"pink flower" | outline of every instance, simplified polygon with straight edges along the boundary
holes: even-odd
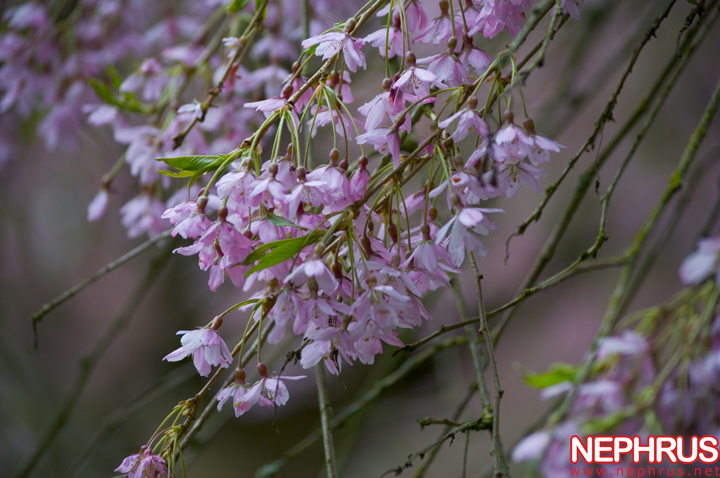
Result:
[[[289,283],[298,286],[304,284],[311,277],[315,278],[319,286],[329,295],[336,290],[339,284],[333,273],[330,270],[322,259],[316,257],[305,262],[296,267],[284,280],[285,285]]]
[[[337,376],[341,370],[342,358],[349,364],[353,364],[351,358],[355,356],[354,342],[357,337],[351,337],[347,330],[339,327],[314,327],[306,331],[305,338],[313,341],[303,349],[301,359],[301,366],[306,369],[311,368],[322,360],[329,372]]]
[[[396,95],[392,95],[391,92],[383,92],[359,108],[358,111],[364,116],[366,116],[365,124],[365,128],[368,132],[380,126],[386,120],[390,120],[405,109],[405,101],[396,101]]]
[[[165,209],[164,205],[160,200],[145,193],[141,193],[140,195],[132,199],[121,208],[122,219],[122,223],[128,231],[128,237],[135,238],[147,232],[150,236],[159,234],[165,230],[165,226],[160,218]]]
[[[240,416],[249,410],[253,406],[257,404],[268,407],[285,405],[289,399],[289,392],[283,380],[297,380],[305,378],[307,376],[284,376],[275,378],[267,374],[267,370],[264,364],[261,363],[257,365],[262,378],[247,390],[243,393],[238,392],[232,393],[234,400],[233,405],[235,409],[236,416]]]
[[[389,285],[383,285],[376,279],[374,275],[370,275],[366,279],[368,286],[364,293],[357,297],[353,305],[354,314],[357,322],[364,325],[370,321],[376,323],[380,328],[387,329],[391,329],[399,326],[403,323],[401,311],[409,307],[410,298]]]
[[[362,333],[355,343],[355,349],[360,362],[371,366],[374,362],[374,356],[383,352],[382,342],[399,347],[404,345],[402,341],[398,338],[396,332],[387,333],[373,323],[363,324],[356,322],[351,324],[348,328],[349,333],[354,335],[360,333]]]
[[[574,19],[579,20],[580,18],[579,5],[580,7],[580,0],[562,0],[561,5],[563,9],[567,11],[570,16]]]
[[[396,90],[399,89],[407,93],[415,96],[419,99],[426,97],[429,93],[431,84],[440,88],[446,88],[446,85],[439,80],[436,74],[430,71],[418,68],[412,62],[394,84],[392,89]]]
[[[174,238],[178,233],[184,238],[196,238],[202,235],[208,227],[212,226],[212,222],[208,219],[203,210],[199,209],[195,200],[190,200],[179,204],[172,208],[165,211],[161,217],[170,221],[175,227],[171,234]]]
[[[186,104],[179,107],[178,114],[183,114],[190,113],[194,117],[202,121],[204,115],[203,111],[202,104],[197,101],[193,101],[193,103]]]
[[[314,45],[318,45],[314,55],[318,56],[322,56],[325,61],[335,56],[342,50],[347,67],[351,72],[356,72],[357,66],[361,66],[364,70],[366,67],[366,61],[364,55],[361,50],[365,43],[363,40],[352,37],[347,33],[334,31],[306,39],[302,43],[302,48],[307,49]]]
[[[351,177],[349,184],[349,192],[351,201],[359,201],[366,193],[370,178],[370,175],[367,170],[367,158],[362,157],[358,163],[358,167]]]
[[[266,117],[275,112],[279,110],[287,104],[286,99],[281,97],[273,97],[268,99],[260,101],[254,102],[249,102],[244,104],[244,108],[252,108],[256,110],[264,113]]]
[[[211,371],[211,366],[220,366],[224,368],[228,367],[233,359],[230,351],[220,335],[216,330],[207,328],[190,331],[178,331],[177,335],[183,335],[180,348],[164,357],[164,360],[172,362],[181,360],[192,354],[194,364],[201,376],[208,376]]]
[[[474,208],[461,208],[459,212],[448,221],[439,231],[436,240],[439,245],[450,231],[450,237],[447,243],[447,247],[451,257],[453,265],[460,267],[464,261],[466,250],[476,252],[482,256],[486,256],[487,252],[477,235],[487,235],[489,231],[498,229],[498,226],[490,221],[486,214],[505,211],[498,209]]]
[[[513,450],[511,455],[513,462],[524,462],[532,460],[540,455],[550,441],[550,433],[543,430],[530,434],[519,441]]]
[[[519,189],[519,185],[522,184],[529,189],[541,194],[545,192],[538,180],[547,176],[546,172],[527,163],[521,160],[509,160],[501,163],[498,167],[497,171],[489,171],[483,175],[483,180],[489,183],[493,183],[493,174],[495,183],[494,188],[498,194],[504,193],[509,198],[514,197]]]
[[[528,151],[528,158],[532,164],[536,166],[550,160],[549,152],[560,152],[560,149],[566,147],[554,141],[553,141],[542,135],[538,134],[535,130],[534,121],[528,117],[524,122],[525,129],[530,133],[529,139],[533,142]]]
[[[458,121],[457,126],[452,136],[453,139],[456,143],[462,140],[474,129],[481,138],[485,138],[490,133],[487,125],[478,114],[476,110],[463,110],[456,113],[445,120],[438,123],[438,126],[443,129],[447,129],[454,121]]]
[[[405,16],[407,23],[407,27],[410,33],[423,29],[426,27],[428,19],[427,15],[421,3],[421,0],[402,0],[403,7],[405,8]],[[384,16],[389,14],[391,2],[377,12],[378,17]],[[398,10],[398,2],[395,2],[393,9],[393,14],[399,13]]]
[[[165,466],[165,460],[161,457],[153,454],[148,446],[143,446],[139,453],[126,457],[123,461],[120,466],[115,469],[116,472],[124,473],[127,478],[160,478],[168,476],[168,472]]]
[[[452,87],[458,87],[465,83],[468,77],[468,72],[459,59],[454,54],[446,52],[418,60],[417,64],[428,64],[428,70],[434,73],[439,81]]]
[[[302,180],[285,199],[285,216],[290,221],[294,220],[298,213],[298,207],[302,204],[312,207],[318,207],[326,205],[326,192],[327,184],[323,181],[308,181]]]
[[[707,238],[699,241],[697,250],[692,253],[685,259],[680,268],[679,275],[684,285],[694,285],[702,282],[714,274],[716,275],[716,282],[720,285],[720,271],[718,258],[720,258],[720,238]]]
[[[432,43],[436,45],[447,41],[453,35],[453,27],[448,8],[448,1],[440,2],[441,10],[441,15],[435,18],[413,41],[413,43]]]
[[[107,209],[109,201],[109,194],[106,188],[101,188],[95,197],[89,205],[88,208],[87,220],[91,222],[98,220],[103,217]]]
[[[384,27],[369,35],[362,40],[379,49],[379,53],[383,57],[387,54],[388,58],[392,58],[395,56],[402,56],[404,52],[403,50],[404,38],[399,12],[394,8],[393,15],[393,20],[389,31]]]
[[[426,270],[429,272],[433,272],[439,268],[439,259],[442,255],[443,249],[432,240],[430,234],[430,228],[427,224],[423,224],[422,228],[422,240],[415,246],[413,251],[409,258],[401,265],[406,268],[412,261],[415,267]]]
[[[370,131],[357,137],[356,140],[358,144],[370,144],[374,146],[377,151],[383,154],[388,153],[392,155],[393,162],[395,167],[398,167],[400,163],[400,141],[397,128],[379,128]]]
[[[158,61],[152,58],[148,58],[143,61],[138,71],[128,76],[121,84],[119,88],[120,92],[134,92],[143,87],[143,100],[150,101],[154,102],[159,100],[165,87],[169,81],[169,78],[161,76],[162,71],[162,67]]]
[[[533,145],[528,155],[528,158],[533,165],[537,165],[550,160],[549,152],[560,152],[560,149],[566,147],[539,134],[535,134],[531,136],[533,143]]]
[[[464,48],[459,58],[462,63],[468,70],[473,71],[478,75],[484,73],[493,61],[491,56],[487,54],[482,50],[476,47],[472,43],[471,37],[465,44]]]

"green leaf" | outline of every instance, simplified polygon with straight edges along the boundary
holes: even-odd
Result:
[[[186,171],[195,172],[201,171],[206,172],[216,169],[221,166],[223,162],[228,158],[224,155],[216,156],[197,155],[195,156],[185,156],[175,157],[157,158],[156,161],[161,161],[174,168]]]
[[[195,174],[195,172],[191,171],[183,171],[175,172],[163,170],[158,170],[159,173],[163,175],[175,178],[180,178],[189,177]]]
[[[289,221],[279,216],[273,214],[267,211],[266,215],[267,219],[272,223],[277,226],[281,226],[298,228],[300,229],[307,230],[307,228],[300,226]]]
[[[126,110],[145,114],[151,111],[151,108],[147,105],[141,103],[130,93],[120,93],[116,95],[108,84],[94,78],[89,78],[88,81],[98,96],[108,104],[114,105]]]
[[[585,434],[591,435],[604,434],[613,431],[629,418],[634,416],[637,414],[637,410],[633,407],[629,407],[605,416],[592,419],[582,425],[582,429]]]
[[[563,363],[554,363],[549,368],[547,372],[540,374],[526,373],[524,379],[527,384],[535,388],[546,388],[553,385],[567,381],[572,381],[579,369],[578,365],[574,365]]]
[[[227,11],[228,13],[232,13],[243,10],[249,3],[249,0],[233,0],[227,7]]]
[[[190,196],[191,192],[191,189],[194,184],[200,177],[208,172],[209,171],[201,170],[195,172],[192,175],[188,183],[188,193]]]
[[[303,52],[304,54],[305,52],[308,56],[312,56],[314,55],[319,44],[314,44]]]
[[[248,265],[257,260],[259,262],[247,272],[246,277],[254,272],[268,268],[281,263],[291,258],[300,252],[304,248],[318,241],[324,235],[324,231],[315,231],[305,236],[276,241],[264,245],[253,251],[242,264]],[[267,254],[263,253],[268,250],[271,251]]]
[[[107,70],[112,80],[112,83],[114,88],[119,90],[120,86],[121,85],[123,80],[113,65],[109,65]]]

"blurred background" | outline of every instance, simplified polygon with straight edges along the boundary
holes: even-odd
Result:
[[[99,223],[86,222],[87,205],[98,190],[100,178],[123,152],[110,135],[84,128],[79,151],[47,153],[31,124],[21,126],[23,145],[0,169],[0,430],[0,476],[12,476],[21,471],[52,428],[89,363],[94,366],[73,410],[31,476],[113,476],[112,470],[143,444],[175,404],[194,395],[204,384],[189,362],[167,363],[160,359],[180,345],[174,331],[202,325],[246,295],[227,283],[212,294],[194,259],[168,254],[168,244],[160,243],[101,279],[47,315],[39,325],[39,349],[34,352],[31,316],[41,305],[144,241],[128,239],[119,219],[118,206],[131,197],[134,182],[125,169],[115,180],[109,213]],[[641,37],[667,3],[663,1],[638,2],[586,0],[581,7],[582,21],[568,20],[549,47],[544,66],[531,74],[523,90],[538,131],[568,146],[548,164],[544,187],[553,183],[590,134]],[[523,384],[523,369],[539,372],[555,361],[578,363],[596,332],[618,275],[616,268],[577,276],[521,304],[496,348],[504,392],[500,427],[507,451],[553,405],[540,400],[537,391]],[[467,347],[451,347],[426,360],[335,433],[342,477],[377,477],[438,438],[441,426],[419,427],[418,418],[450,418],[466,394],[474,374]],[[492,206],[506,208],[506,214],[492,217],[502,227],[483,242],[491,254],[479,261],[488,311],[512,299],[566,205],[579,173],[593,163],[600,150],[624,122],[676,50],[677,35],[693,5],[680,0],[640,56],[595,149],[584,154],[538,222],[510,242],[509,259],[505,262],[505,241],[543,198],[523,188],[514,200],[497,199]],[[610,207],[607,229],[609,238],[599,256],[608,257],[623,252],[658,199],[680,157],[720,75],[720,28],[714,26],[686,69],[618,187]],[[211,418],[184,455],[189,477],[249,477],[320,425],[313,371],[290,365],[285,373],[309,377],[289,384],[291,401],[276,412],[262,408],[235,419],[228,407]],[[704,168],[692,184],[690,202],[630,307],[636,309],[662,301],[681,288],[676,270],[690,250],[720,194],[720,122],[715,121],[697,158]],[[600,198],[632,143],[631,133],[597,175],[600,195],[591,188],[543,278],[563,269],[594,242],[599,222]],[[345,366],[340,377],[328,376],[335,414],[340,412],[387,375],[428,348],[428,344],[410,354],[391,356],[392,346],[372,365]],[[460,318],[450,289],[428,295],[426,305],[434,319],[402,339],[408,343]],[[460,476],[465,438],[459,436],[450,446],[446,443],[426,477]],[[278,474],[283,477],[322,476],[322,448],[317,443]],[[487,433],[470,434],[469,476],[480,476],[492,463]],[[471,315],[477,311],[473,278],[468,263],[460,281]],[[353,83],[356,108],[375,95],[375,82],[365,85],[360,72]],[[277,371],[290,347],[267,347],[268,368]],[[227,330],[241,335],[247,315],[236,311],[225,319]],[[481,46],[492,55],[511,41],[505,33]],[[548,23],[546,18],[521,51],[520,58],[543,37]],[[482,409],[475,395],[461,419],[478,417]],[[380,58],[369,54],[368,74],[384,67]],[[146,280],[150,266],[161,270],[155,280]],[[100,342],[115,326],[120,330],[109,342]],[[85,360],[94,350],[96,361]]]

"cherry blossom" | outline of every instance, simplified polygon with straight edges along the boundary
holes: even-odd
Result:
[[[177,334],[182,336],[180,348],[164,357],[164,360],[171,361],[179,361],[192,354],[193,362],[200,375],[205,376],[209,375],[212,366],[228,367],[232,361],[232,356],[227,346],[218,332],[211,328],[206,328],[190,331],[181,330]]]

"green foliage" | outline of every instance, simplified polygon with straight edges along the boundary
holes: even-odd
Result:
[[[91,86],[99,97],[108,104],[116,106],[127,111],[145,114],[149,114],[152,110],[151,106],[141,103],[132,93],[118,92],[120,78],[114,70],[111,70],[110,73],[113,83],[112,87],[106,83],[96,78],[89,78],[88,80]]]
[[[574,380],[575,376],[579,369],[579,366],[565,363],[553,363],[545,373],[535,374],[529,372],[525,373],[524,379],[527,384],[533,387],[542,389],[560,383]]]
[[[257,261],[259,262],[246,273],[248,276],[254,272],[268,268],[281,263],[291,258],[300,252],[304,248],[320,240],[324,236],[324,231],[314,231],[305,236],[295,238],[280,240],[265,244],[257,248],[248,256],[244,262],[245,266]],[[268,254],[264,253],[269,250]]]

